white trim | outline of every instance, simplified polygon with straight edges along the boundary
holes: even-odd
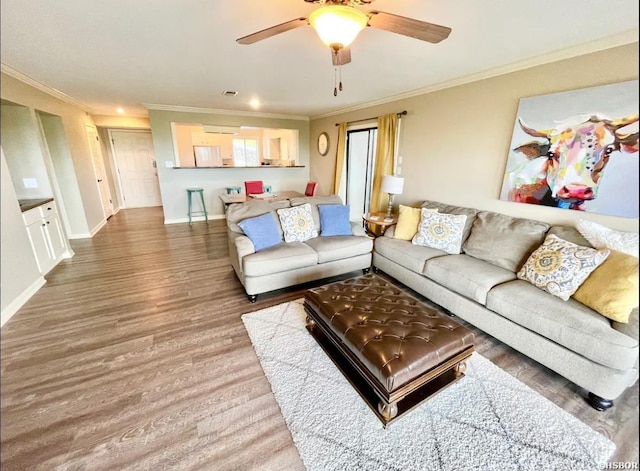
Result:
[[[311,120],[321,119],[405,99],[494,77],[566,59],[632,43],[638,41],[639,29],[635,28],[631,30],[621,33],[567,48],[562,49],[505,65],[489,69],[476,73],[448,80],[425,87],[380,99],[325,113],[319,115],[311,116]]]
[[[191,113],[213,114],[235,116],[260,117],[264,118],[283,119],[306,121],[310,120],[310,116],[293,115],[272,113],[245,111],[204,108],[172,105],[154,104],[142,103],[148,110],[171,111]]]
[[[72,234],[69,234],[68,236],[69,240],[73,240],[88,239],[92,237],[90,233],[76,233]]]
[[[73,105],[91,114],[94,114],[94,110],[87,105],[76,99],[60,91],[34,79],[27,75],[9,66],[4,63],[0,63],[0,71],[43,92],[53,96],[65,102]]]
[[[93,228],[90,233],[89,236],[91,238],[101,229],[107,224],[107,220],[106,219],[102,221],[99,224]]]
[[[0,326],[4,326],[7,321],[46,283],[44,276],[39,276],[38,279],[27,288],[2,310],[0,317]]]
[[[120,208],[126,208],[125,201],[124,192],[120,175],[120,172],[118,164],[115,150],[114,139],[112,133],[113,129],[107,129],[110,149],[110,159],[114,169],[115,167],[116,178],[119,190],[119,195],[116,195],[118,200],[118,212]],[[137,129],[136,132],[140,132]],[[149,130],[145,132],[151,132]],[[122,201],[119,199],[122,198]]]
[[[185,218],[173,219],[165,219],[164,224],[166,225],[171,224],[188,223],[190,218],[186,217]],[[226,215],[208,215],[208,220],[217,220],[226,219]],[[205,216],[193,216],[191,221],[196,222],[205,221]]]

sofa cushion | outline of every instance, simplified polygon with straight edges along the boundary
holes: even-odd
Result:
[[[237,223],[242,220],[267,213],[271,213],[277,225],[278,230],[281,236],[283,234],[278,217],[276,213],[277,209],[289,207],[290,205],[288,200],[269,202],[262,200],[256,200],[243,203],[235,203],[228,206],[226,213],[227,227],[233,232],[242,234],[243,232]]]
[[[311,207],[308,203],[299,206],[279,209],[276,211],[278,215],[284,235],[285,242],[292,242],[296,241],[303,242],[311,238],[319,236],[311,214]]]
[[[486,261],[495,265],[515,272],[519,270],[530,255],[543,241],[549,228],[548,224],[538,221],[513,217],[493,212],[482,211],[477,214],[470,234],[463,246],[463,252],[473,257]]]
[[[302,205],[308,202],[311,206],[311,213],[317,230],[321,231],[320,219],[317,205],[332,204],[340,205],[344,203],[338,195],[332,195],[330,196],[300,197],[296,198],[291,198],[289,201],[291,207]]]
[[[639,303],[639,289],[638,258],[611,249],[611,252],[607,258],[582,284],[574,294],[573,298],[606,317],[620,323],[628,323],[631,312]]]
[[[278,229],[275,221],[270,213],[266,213],[259,216],[248,218],[238,222],[238,225],[252,242],[255,250],[257,252],[278,244],[282,241],[282,237]]]
[[[547,236],[542,245],[533,252],[522,268],[517,274],[518,278],[529,282],[543,290],[566,301],[573,295],[578,288],[586,279],[609,255],[609,250],[598,250],[577,245],[559,238],[552,234]]]
[[[441,213],[461,215],[466,215],[467,217],[462,236],[462,242],[464,243],[470,234],[472,225],[473,225],[475,218],[479,211],[473,208],[461,207],[433,201],[425,200],[420,207],[425,208],[438,210]]]
[[[316,265],[318,262],[318,255],[316,251],[302,242],[292,242],[286,243],[284,242],[277,245],[261,251],[245,256],[242,260],[244,276],[261,276],[273,274],[304,267]]]
[[[316,251],[318,255],[318,263],[324,263],[348,258],[369,253],[371,252],[373,246],[373,242],[369,237],[346,236],[339,236],[323,237],[322,236],[306,241],[306,244]]]
[[[422,274],[425,266],[426,261],[432,258],[447,255],[446,252],[432,248],[415,245],[410,242],[385,236],[376,238],[374,244],[375,252],[385,257],[418,274]]]
[[[464,254],[439,257],[427,261],[424,273],[428,278],[457,293],[484,305],[486,302],[487,294],[491,288],[499,284],[516,279],[516,275],[511,271]]]
[[[611,324],[612,328],[638,341],[640,337],[640,321],[639,308],[637,307],[632,310],[628,323],[621,323],[613,321]]]
[[[347,236],[352,234],[351,224],[349,220],[350,206],[338,204],[334,205],[318,205],[318,210],[320,218],[320,234],[323,236]]]
[[[488,292],[486,305],[490,310],[599,364],[621,370],[632,368],[636,361],[638,353],[638,341],[612,328],[609,320],[573,299],[565,302],[558,298],[542,291],[522,280],[516,280],[496,286]]]
[[[592,246],[580,233],[575,227],[569,226],[556,226],[551,227],[547,233],[547,235],[553,234],[561,239],[568,241],[581,246],[588,247],[592,248]]]
[[[418,231],[412,239],[412,244],[414,244],[442,250],[450,254],[459,254],[461,250],[463,232],[467,215],[440,214],[427,208],[421,208],[421,220],[418,227]]]

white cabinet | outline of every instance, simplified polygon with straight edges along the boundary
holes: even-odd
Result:
[[[54,202],[50,202],[27,211],[23,212],[23,217],[38,266],[42,274],[48,273],[53,267],[57,265],[64,256],[67,250],[65,239]]]

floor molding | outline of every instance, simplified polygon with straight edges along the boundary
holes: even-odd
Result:
[[[4,326],[7,321],[41,288],[46,282],[45,277],[41,276],[25,290],[21,294],[2,310],[1,315],[0,326]]]
[[[188,223],[190,218],[186,217],[185,218],[173,219],[165,219],[164,222],[165,225],[171,224]],[[209,215],[208,218],[210,220],[219,220],[226,219],[226,215]],[[205,221],[204,216],[193,216],[191,221],[196,222]]]
[[[89,237],[91,238],[101,229],[107,224],[107,220],[105,219],[95,227],[93,228],[95,229],[91,230]]]

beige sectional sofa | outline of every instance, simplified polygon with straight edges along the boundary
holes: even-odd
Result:
[[[575,300],[564,301],[516,277],[516,273],[533,251],[541,244],[548,232],[580,245],[591,246],[576,229],[566,226],[550,226],[544,222],[516,218],[496,213],[426,201],[421,207],[436,209],[443,213],[467,214],[461,255],[451,255],[436,249],[415,245],[409,241],[393,238],[393,226],[374,242],[373,268],[384,272],[473,325],[563,376],[587,391],[589,403],[598,410],[608,409],[624,390],[634,384],[638,377],[638,308],[633,311],[629,325],[613,322]]]
[[[367,235],[360,224],[352,223],[353,235],[323,237],[317,205],[322,204],[343,204],[339,196],[305,197],[282,201],[270,202],[266,200],[258,200],[240,204],[231,204],[227,211],[228,240],[231,263],[251,302],[255,302],[258,294],[307,282],[344,274],[358,270],[368,271],[371,265],[373,242]],[[238,225],[239,221],[268,213],[272,213],[281,236],[283,233],[277,213],[278,209],[302,205],[309,202],[315,227],[320,229],[320,235],[304,242],[282,242],[275,246],[256,252],[253,244]]]

